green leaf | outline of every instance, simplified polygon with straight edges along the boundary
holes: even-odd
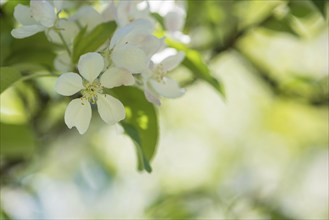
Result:
[[[312,2],[323,16],[324,17],[326,17],[326,8],[327,0],[311,0]]]
[[[1,77],[0,86],[0,94],[14,83],[19,80],[22,76],[21,74],[16,68],[12,67],[0,67],[0,79]]]
[[[270,19],[265,22],[262,26],[267,29],[277,32],[287,33],[291,34],[295,36],[298,36],[298,34],[292,29],[290,25],[290,21],[288,17],[285,17],[281,19],[275,17],[271,17]]]
[[[0,45],[0,55],[1,53],[0,60],[0,66],[4,66],[4,62],[7,57],[8,57],[11,52],[10,44],[11,44],[12,39],[9,32],[5,32],[1,30]]]
[[[196,78],[203,80],[208,83],[215,89],[223,96],[225,96],[224,88],[222,84],[214,77],[211,74],[211,72],[207,65],[204,62],[199,52],[195,51],[197,50],[190,49],[183,44],[172,40],[167,38],[166,43],[171,47],[176,48],[176,49],[184,52],[185,54],[185,58],[182,63],[183,65],[189,69]]]
[[[28,63],[32,64],[41,65],[49,69],[53,69],[53,63],[56,56],[54,50],[60,47],[55,44],[49,42],[44,33],[39,33],[27,38],[21,39],[13,39],[9,32],[9,36],[12,40],[10,42],[10,52],[4,60],[3,65],[7,66],[11,66],[15,64]]]
[[[141,146],[142,146],[142,144],[140,134],[137,128],[130,124],[123,122],[121,124],[123,127],[126,133],[133,141],[136,147],[138,163],[138,170],[144,170],[144,169],[149,172],[153,171],[152,170],[149,161],[146,156]]]
[[[2,156],[11,157],[24,157],[32,155],[35,149],[35,144],[34,135],[32,131],[28,126],[24,125],[16,125],[0,123],[0,132],[1,136],[0,140],[1,148],[1,154]]]
[[[311,2],[309,1],[291,1],[289,4],[290,12],[292,15],[298,18],[306,18],[312,15],[315,11],[315,10]]]
[[[3,220],[11,220],[11,219],[5,211],[1,208],[0,211],[0,219]]]
[[[40,65],[47,68],[48,69],[53,69],[53,62],[56,56],[55,53],[52,52],[48,50],[35,50],[32,52],[27,53],[23,52],[17,51],[15,55],[13,53],[12,55],[7,57],[5,64],[8,65],[20,64],[24,63],[24,64],[28,63],[31,64]]]
[[[107,41],[111,36],[114,32],[116,28],[116,23],[114,22],[106,22],[108,23],[103,23],[95,27],[94,29],[87,33],[86,28],[86,27],[82,29],[75,39],[74,42],[73,49],[73,53],[72,57],[73,63],[77,63],[78,60],[81,55],[86,53],[95,51]]]
[[[149,163],[154,156],[158,140],[159,132],[158,123],[157,118],[156,111],[153,105],[146,100],[143,92],[137,88],[131,87],[122,87],[111,89],[112,94],[119,99],[126,107],[126,119],[121,123],[126,133],[134,142],[136,146],[137,153],[138,159],[138,170],[145,170],[148,172],[152,171],[151,167]]]
[[[160,23],[163,28],[165,26],[164,21],[164,19],[160,14],[156,13],[151,13],[151,15],[156,21]]]

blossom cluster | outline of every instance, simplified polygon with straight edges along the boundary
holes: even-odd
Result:
[[[168,76],[168,72],[177,67],[184,58],[184,53],[168,47],[165,42],[165,37],[156,37],[155,32],[159,25],[151,13],[156,13],[163,18],[164,29],[168,37],[184,43],[189,43],[189,37],[182,33],[186,15],[184,2],[171,0],[158,1],[144,0],[120,1],[100,1],[95,9],[93,5],[82,4],[78,1],[44,0],[31,0],[29,6],[18,4],[14,11],[14,16],[20,25],[11,32],[12,36],[16,38],[23,38],[31,36],[39,32],[44,32],[51,42],[63,45],[65,49],[57,51],[57,56],[54,62],[54,66],[62,74],[58,77],[55,87],[57,93],[64,96],[74,96],[66,108],[64,120],[69,128],[76,127],[81,135],[87,131],[92,117],[92,106],[96,105],[101,118],[110,125],[115,124],[125,118],[125,107],[117,98],[107,94],[108,89],[121,86],[135,86],[143,89],[146,99],[156,105],[160,105],[160,97],[175,98],[182,96],[186,90],[180,88],[178,82]],[[82,54],[77,63],[73,63],[72,50],[74,40],[82,29],[91,32],[97,25],[111,21],[115,22],[117,27],[114,33],[108,36],[108,41],[97,50]],[[79,6],[78,10],[70,10],[75,6]]]

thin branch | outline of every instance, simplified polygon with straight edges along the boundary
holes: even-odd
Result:
[[[286,86],[282,84],[279,80],[275,79],[268,71],[251,58],[245,53],[241,49],[235,48],[239,54],[240,58],[247,62],[250,67],[255,70],[255,74],[268,86],[275,95],[285,98],[288,98],[315,106],[325,106],[329,105],[329,98],[328,94],[329,92],[327,87],[327,91],[316,91],[315,88],[318,88],[319,82],[313,81],[311,82],[315,83],[312,88],[314,87],[314,93],[309,93],[311,94],[304,93],[296,88],[290,86]]]
[[[62,42],[66,50],[70,57],[72,56],[72,54],[69,47],[62,34],[60,31],[61,30],[56,30],[56,31]]]
[[[58,75],[45,73],[35,73],[37,74],[33,74],[24,76],[17,81],[19,82],[29,80],[34,78],[45,77],[58,77]]]
[[[214,48],[212,52],[211,59],[213,59],[217,54],[221,53],[230,49],[233,49],[239,40],[246,35],[253,29],[256,27],[262,26],[264,24],[274,17],[273,13],[271,13],[259,22],[250,25],[245,28],[238,31],[232,34],[232,36],[226,40],[226,41],[224,44]]]

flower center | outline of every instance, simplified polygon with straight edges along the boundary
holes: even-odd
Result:
[[[95,104],[97,100],[98,96],[98,94],[102,94],[103,92],[103,87],[102,87],[100,82],[99,81],[95,81],[93,82],[89,82],[85,83],[85,89],[81,91],[82,97],[83,95],[82,99],[84,99],[88,101],[93,104]]]
[[[163,66],[164,65],[160,64],[156,67],[155,71],[154,78],[159,82],[163,81],[163,79],[167,72],[165,70],[164,72]]]

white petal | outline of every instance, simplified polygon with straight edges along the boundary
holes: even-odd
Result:
[[[170,56],[176,55],[177,54],[177,50],[173,48],[166,48],[161,51],[153,55],[151,60],[156,64],[159,64],[160,63],[165,59]]]
[[[101,12],[101,15],[103,19],[103,22],[113,21],[115,19],[116,13],[116,7],[113,1],[114,0],[109,0],[109,2],[106,2],[104,3],[108,4],[106,8]]]
[[[55,91],[60,94],[64,96],[70,96],[78,92],[84,88],[83,84],[82,79],[78,74],[70,72],[71,73],[65,73],[60,76],[57,80],[55,87]]]
[[[156,64],[162,63],[164,60],[170,57],[175,56],[179,53],[182,53],[176,58],[180,58],[178,57],[182,56],[183,52],[178,52],[176,49],[172,48],[166,48],[161,51],[153,55],[151,59],[153,63],[154,62]]]
[[[137,47],[128,45],[124,45],[121,47],[116,47],[113,51],[112,56],[112,60],[114,64],[118,67],[126,69],[130,72],[133,73],[139,73],[146,69],[147,67],[147,62],[148,64],[147,58],[145,54],[142,50]]]
[[[160,39],[154,36],[149,34],[150,35],[145,36],[141,41],[137,43],[138,47],[144,51],[148,59],[149,59],[158,51],[165,46],[165,38]]]
[[[191,41],[191,40],[190,36],[186,35],[179,31],[175,31],[177,32],[168,32],[169,37],[177,41],[181,42],[185,44],[189,44]]]
[[[109,49],[111,49],[121,41],[123,37],[129,33],[130,30],[131,32],[132,27],[128,25],[128,26],[122,28],[118,28],[114,33],[111,39]]]
[[[85,5],[80,8],[72,18],[72,20],[77,21],[84,27],[86,26],[87,27],[87,31],[89,31],[91,30],[103,22],[103,19],[101,15],[91,6],[89,6]]]
[[[148,79],[152,77],[153,73],[151,70],[151,69],[148,68],[144,70],[141,74],[142,78],[144,79],[144,83],[145,83],[149,80]],[[150,66],[152,63],[151,61],[151,63]]]
[[[15,8],[14,12],[14,16],[17,21],[23,25],[28,25],[37,24],[37,22],[32,18],[31,11],[29,7],[21,4],[18,4]]]
[[[98,97],[97,103],[98,111],[102,119],[107,123],[111,125],[112,125],[124,119],[125,117],[125,109],[122,103],[117,99],[109,95],[105,95],[101,94]]]
[[[151,22],[153,21],[146,19],[139,19],[137,20],[130,24],[132,25],[127,25],[127,27],[131,26],[131,29],[127,34],[122,37],[122,42],[127,42],[129,43],[136,44],[142,40],[144,38],[149,35],[153,35],[152,34],[154,30],[154,23]]]
[[[90,82],[94,81],[99,75],[103,69],[104,67],[104,60],[102,56],[98,53],[94,52],[89,52],[91,53],[87,53],[81,56],[78,63],[78,68],[80,73],[84,78]]]
[[[115,19],[119,26],[123,26],[129,23],[129,17],[130,13],[129,12],[131,11],[132,5],[133,2],[125,1],[120,1],[117,7],[117,12],[116,19]]]
[[[147,2],[138,0],[139,1],[134,0],[136,1],[120,1],[117,7],[116,21],[120,27],[128,24],[139,18],[147,18],[149,15],[148,4]]]
[[[55,22],[56,18],[55,10],[54,8],[48,1],[44,0],[31,0],[30,3],[31,12],[34,19],[42,24],[43,26],[48,27],[48,28],[53,26]]]
[[[91,107],[89,102],[85,100],[79,99],[73,99],[68,105],[65,112],[65,116],[64,119],[67,126],[71,129],[72,127],[76,127],[78,130],[80,134],[82,134],[86,132],[89,126],[92,115]]]
[[[112,49],[113,47],[121,42],[122,43],[129,42],[137,38],[142,33],[143,35],[152,33],[154,29],[154,24],[150,21],[146,19],[138,19],[127,25],[121,28],[118,28],[113,35],[111,39],[110,46],[109,48]]]
[[[21,26],[21,27],[16,28],[11,31],[11,35],[14,37],[19,39],[28,37],[33,35],[39,32],[41,32],[45,30],[45,27],[36,24],[36,25]]]
[[[58,53],[54,61],[54,65],[55,69],[59,71],[60,72],[67,72],[72,71],[72,68],[73,66],[71,62],[71,58],[67,52],[67,51],[63,50],[65,51],[58,51]]]
[[[58,11],[62,10],[63,6],[64,0],[53,0],[53,3],[55,7],[57,10]]]
[[[180,51],[181,52],[179,52],[175,55],[168,57],[162,61],[162,66],[164,71],[170,71],[177,67],[183,60],[185,55],[184,53]]]
[[[66,43],[69,45],[73,44],[73,40],[74,40],[79,31],[77,24],[71,21],[60,19],[62,20],[59,20],[56,26],[57,27],[61,29],[60,31]],[[55,30],[49,29],[51,30],[47,31],[47,35],[50,40],[51,41],[58,44],[62,44],[62,41],[58,34]]]
[[[156,12],[160,14],[161,16],[165,16],[168,12],[172,10],[175,5],[176,2],[172,0],[167,0],[165,1],[149,1],[150,9],[152,12]]]
[[[158,96],[155,92],[151,91],[153,90],[147,86],[145,86],[144,89],[144,93],[147,100],[152,103],[158,106],[162,105],[161,104],[161,103]]]
[[[127,86],[132,85],[134,85],[135,81],[133,75],[126,70],[121,68],[113,67],[111,67],[104,72],[100,79],[101,85],[107,88],[111,88],[116,87],[123,85]]]
[[[165,77],[162,82],[159,82],[155,80],[150,80],[150,84],[155,91],[159,94],[164,97],[171,98],[177,98],[181,96],[185,93],[185,89],[180,88],[177,82],[175,80]]]
[[[167,30],[171,32],[180,31],[182,30],[185,22],[186,15],[185,10],[179,7],[174,7],[174,9],[167,13],[164,19],[164,21],[166,29]]]

